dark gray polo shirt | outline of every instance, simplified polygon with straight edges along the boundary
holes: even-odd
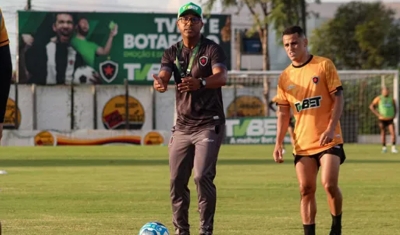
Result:
[[[173,72],[173,76],[176,84],[176,100],[177,120],[175,129],[188,132],[197,131],[203,128],[208,127],[225,124],[225,117],[223,105],[221,88],[213,89],[204,88],[194,91],[181,93],[177,90],[177,86],[181,81],[181,76],[175,63],[180,41],[165,50],[162,59],[161,70],[167,70]],[[212,75],[212,69],[217,66],[226,67],[226,56],[222,48],[213,41],[202,36],[200,46],[197,54],[194,59],[190,74],[194,78],[206,78]],[[178,58],[182,71],[186,71],[192,54],[192,50],[183,46],[182,50]]]

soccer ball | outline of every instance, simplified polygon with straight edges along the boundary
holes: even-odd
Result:
[[[138,235],[169,235],[168,228],[167,230],[166,226],[161,223],[157,222],[148,222],[141,228]]]
[[[97,81],[96,76],[97,72],[92,68],[89,66],[81,66],[76,69],[73,78],[73,84],[93,84],[92,80],[93,81]]]

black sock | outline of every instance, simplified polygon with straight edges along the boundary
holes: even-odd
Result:
[[[341,221],[342,217],[342,213],[338,215],[335,215],[337,216],[332,215],[332,225],[331,229],[333,230],[337,230],[340,231],[341,229],[342,224]]]
[[[396,142],[393,142],[392,145],[396,145]]]
[[[303,223],[304,233],[304,235],[315,235],[315,224],[304,225]]]
[[[386,147],[386,143],[383,143],[382,146],[385,147]]]

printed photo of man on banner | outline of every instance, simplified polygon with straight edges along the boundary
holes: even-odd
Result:
[[[165,49],[181,40],[177,22],[176,14],[168,13],[75,12],[18,11],[19,49],[18,72],[18,84],[54,85],[88,85],[92,84],[113,85],[123,85],[127,79],[129,85],[151,85],[153,81],[152,74],[158,73],[160,66],[160,59]],[[227,61],[231,61],[230,16],[219,14],[205,17],[202,34],[220,45],[228,57]],[[228,63],[228,68],[232,65]]]
[[[101,73],[105,79],[111,79],[116,76],[116,71],[119,64],[111,63],[103,63],[107,68],[98,72],[95,68],[95,60],[97,56],[108,56],[111,50],[114,38],[118,32],[118,25],[111,21],[109,25],[109,34],[104,47],[90,39],[91,27],[89,20],[84,15],[64,12],[58,12],[56,13],[45,13],[42,23],[37,29],[35,33],[21,33],[20,42],[20,59],[19,63],[20,74],[19,83],[33,83],[41,85],[68,84],[102,84]],[[92,22],[92,26],[96,27],[96,22]]]

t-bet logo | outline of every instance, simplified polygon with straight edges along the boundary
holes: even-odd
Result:
[[[300,112],[307,109],[316,108],[320,107],[321,102],[322,98],[321,96],[317,96],[315,97],[307,98],[301,101],[302,102],[297,102],[295,103],[296,111],[299,112]]]

